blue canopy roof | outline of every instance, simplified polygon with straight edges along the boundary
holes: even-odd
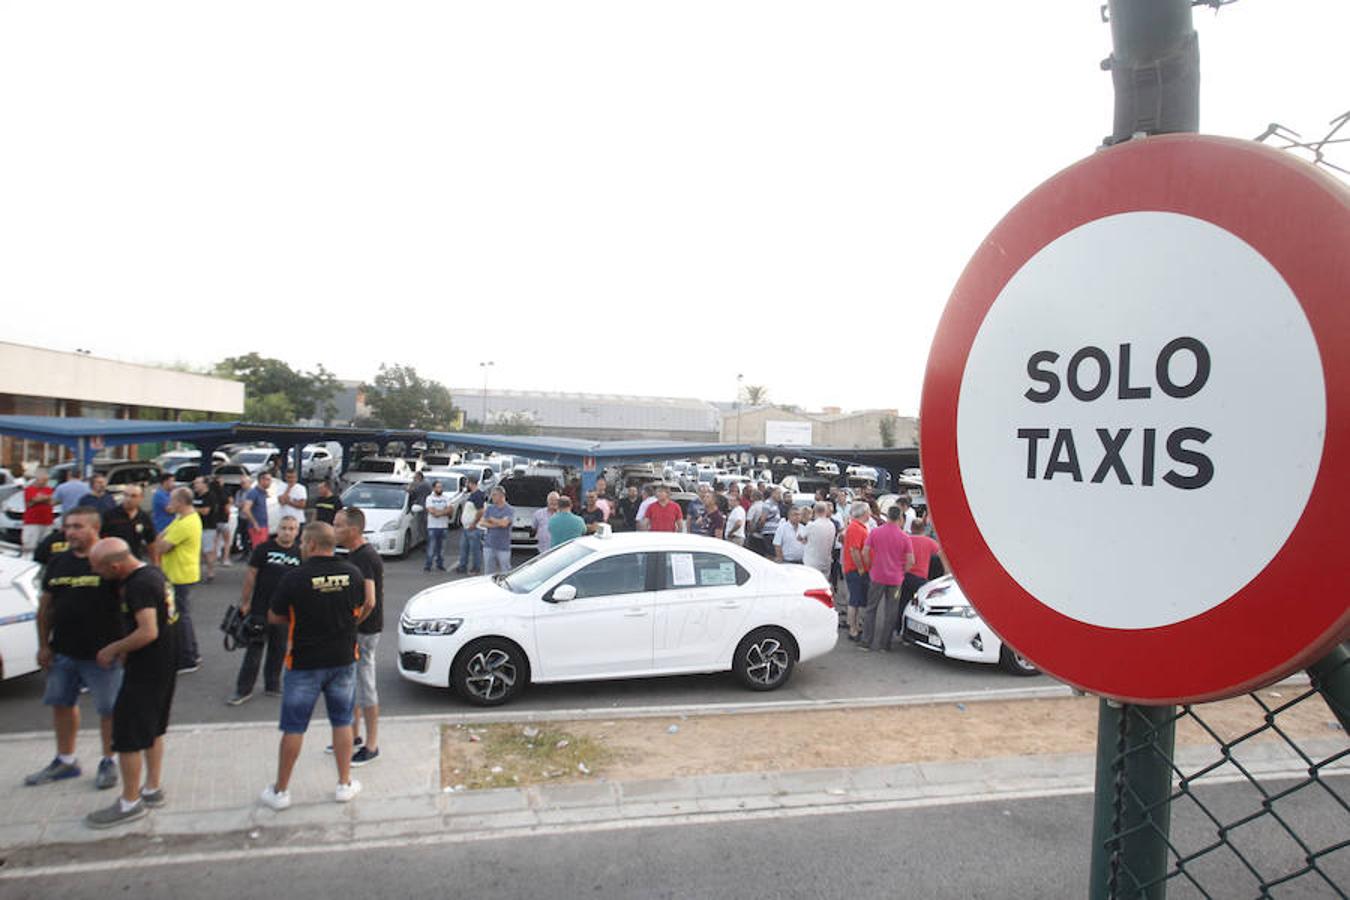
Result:
[[[75,449],[82,440],[89,444],[96,439],[106,446],[114,446],[175,440],[192,442],[196,440],[226,441],[231,439],[235,422],[213,422],[185,423],[176,421],[16,415],[0,415],[0,434],[18,438],[62,445]]]

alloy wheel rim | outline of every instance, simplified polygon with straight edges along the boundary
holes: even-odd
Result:
[[[751,645],[746,652],[747,674],[752,680],[765,685],[776,683],[786,671],[790,658],[787,650],[779,640],[772,638],[767,638]]]
[[[509,655],[504,651],[496,648],[487,651],[476,653],[469,661],[466,667],[465,685],[473,695],[485,700],[493,700],[500,699],[516,684],[517,670]]]

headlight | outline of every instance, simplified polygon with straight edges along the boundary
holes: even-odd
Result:
[[[384,524],[379,530],[382,532],[396,532],[399,528],[399,521],[395,519]]]
[[[960,609],[960,613],[961,617],[968,619],[978,618],[978,613],[973,606],[967,606]]]
[[[403,633],[418,635],[447,636],[454,634],[464,621],[460,618],[411,619],[404,615],[400,620],[400,626]]]

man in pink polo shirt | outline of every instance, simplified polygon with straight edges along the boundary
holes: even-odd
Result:
[[[867,603],[862,612],[862,634],[857,648],[864,651],[875,649],[874,644],[880,644],[879,649],[889,652],[900,612],[899,601],[906,570],[916,564],[912,544],[902,525],[903,511],[898,504],[887,509],[887,522],[869,532],[863,551],[865,566],[869,573],[870,581]]]

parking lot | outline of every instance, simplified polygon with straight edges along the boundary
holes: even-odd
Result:
[[[829,655],[799,666],[787,686],[770,694],[748,693],[729,674],[531,686],[509,709],[531,710],[831,700],[1047,686],[1056,683],[1044,676],[1014,677],[994,667],[954,663],[917,648],[899,647],[892,653],[860,653],[842,637]],[[260,683],[253,699],[239,707],[226,707],[242,654],[224,651],[218,626],[229,603],[237,603],[245,568],[237,561],[231,568],[218,568],[215,582],[193,588],[192,613],[203,657],[201,670],[178,677],[173,716],[174,724],[272,721],[278,716],[279,700],[263,696]],[[383,716],[469,711],[473,709],[446,690],[438,690],[407,682],[399,676],[396,663],[397,622],[406,601],[421,589],[459,576],[423,572],[420,547],[404,560],[386,558],[385,630],[379,656],[379,684]],[[43,679],[39,673],[0,683],[0,734],[50,729],[50,713],[41,703]],[[93,725],[92,711],[86,710],[85,727]],[[515,563],[528,558],[529,554],[515,554]]]

